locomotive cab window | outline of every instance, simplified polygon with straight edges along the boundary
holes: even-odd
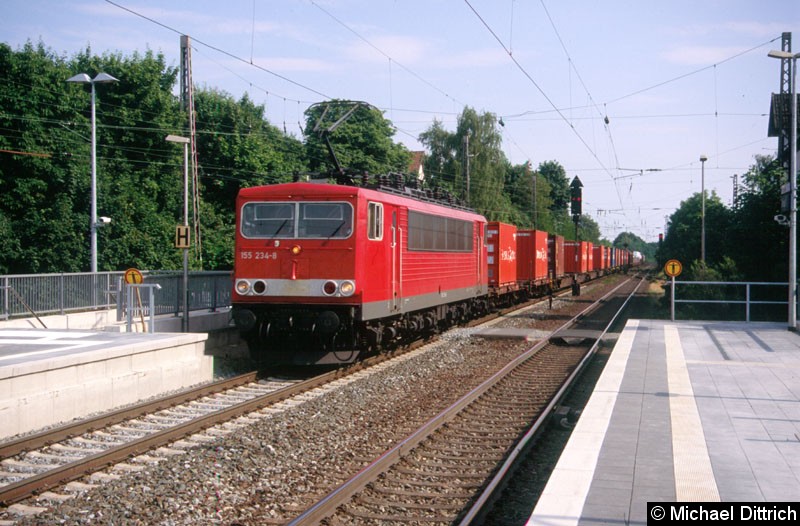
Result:
[[[294,230],[294,220],[295,214],[294,205],[290,203],[246,203],[242,210],[242,223],[241,228],[243,236],[248,238],[277,237],[292,237]]]
[[[305,202],[285,203],[273,202],[269,203],[251,202],[244,205],[242,209],[241,233],[244,238],[346,238],[351,235],[353,218],[352,206],[348,203],[332,202]]]
[[[369,202],[368,205],[368,239],[373,240],[381,240],[383,237],[383,203]]]
[[[298,237],[303,238],[346,238],[350,236],[352,228],[352,207],[347,203],[306,203],[299,203],[300,213],[300,220],[298,224]]]

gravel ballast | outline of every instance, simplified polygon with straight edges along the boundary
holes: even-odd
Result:
[[[281,409],[262,411],[254,421],[230,428],[230,432],[179,454],[166,456],[157,463],[140,463],[145,468],[105,483],[62,503],[38,503],[50,509],[37,515],[20,519],[19,524],[255,524],[284,523],[353,474],[505,365],[532,344],[516,340],[491,341],[469,336],[474,329],[453,329],[436,342],[391,363],[332,389],[322,389],[320,396],[308,395],[305,402],[281,404]],[[547,310],[547,300],[533,309],[506,317],[495,326],[532,327],[549,332],[587,306],[587,301],[600,296],[610,285],[585,286],[578,302],[568,296],[553,301],[553,311]]]

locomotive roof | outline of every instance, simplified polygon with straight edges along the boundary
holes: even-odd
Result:
[[[484,220],[483,216],[473,210],[432,199],[427,199],[418,192],[408,189],[404,191],[391,188],[369,188],[356,186],[305,182],[293,182],[271,185],[257,186],[239,189],[239,199],[257,199],[266,197],[291,199],[299,197],[317,197],[344,198],[359,195],[378,201],[396,204],[402,204],[405,200],[408,207],[410,201],[419,204],[413,208],[433,210],[439,208],[460,215],[477,216]]]

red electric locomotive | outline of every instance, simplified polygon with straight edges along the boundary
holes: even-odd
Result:
[[[485,307],[488,282],[486,247],[486,218],[472,211],[449,206],[403,190],[390,191],[351,186],[299,182],[241,189],[236,202],[237,223],[232,317],[255,358],[286,363],[347,363],[355,360],[365,351],[380,349],[385,344],[413,334],[432,332],[473,315]]]

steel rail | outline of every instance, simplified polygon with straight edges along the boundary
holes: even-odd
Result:
[[[0,487],[0,505],[8,506],[38,493],[63,484],[197,432],[249,413],[380,363],[409,352],[425,342],[416,341],[402,348],[384,353],[314,377],[188,421],[171,428],[159,431],[98,453],[70,462],[52,470]],[[32,450],[150,413],[176,406],[183,403],[250,383],[258,378],[259,373],[254,371],[230,379],[191,389],[163,398],[116,411],[60,428],[25,437],[0,445],[1,458]]]
[[[150,413],[169,408],[199,398],[217,393],[256,381],[258,377],[258,373],[254,371],[231,378],[185,390],[172,395],[99,415],[98,416],[16,439],[5,443],[0,443],[0,459],[5,459],[32,450],[47,446],[54,443],[71,438]]]
[[[457,414],[493,387],[513,370],[536,354],[550,342],[546,338],[519,356],[493,375],[436,416],[431,419],[416,431],[387,451],[374,461],[289,523],[289,526],[307,526],[319,524],[322,520],[332,515],[336,509],[369,484],[375,481],[379,476],[442,426],[455,418]],[[601,305],[602,301],[615,292],[623,283],[566,322],[553,333],[559,332],[572,325],[587,314]],[[549,405],[546,414],[551,410]]]
[[[63,484],[197,432],[280,401],[352,373],[406,353],[428,341],[417,340],[399,348],[323,374],[299,383],[205,415],[168,429],[151,433],[146,436],[63,465],[52,470],[0,487],[0,505],[7,506],[41,492]],[[0,444],[0,459],[4,459],[151,413],[240,386],[257,380],[258,372],[251,372],[233,378],[194,388],[166,397],[97,416],[90,419]],[[517,309],[511,308],[499,311],[467,324],[471,326]],[[590,307],[558,329],[562,329],[588,311]],[[537,302],[533,300],[516,308],[524,307]],[[412,448],[410,441],[402,451]]]
[[[574,383],[596,352],[600,342],[625,308],[630,300],[637,292],[643,281],[640,279],[635,288],[628,296],[587,353],[576,368],[564,382],[559,390],[548,405],[526,433],[515,446],[495,475],[459,523],[459,526],[468,526],[477,518],[486,512],[487,504],[491,503],[502,489],[508,475],[513,469],[519,457],[523,453],[549,420],[555,410],[566,396]],[[615,292],[629,281],[624,282],[600,299],[598,303]]]
[[[165,430],[154,432],[146,436],[63,465],[52,470],[0,487],[0,504],[6,506],[20,501],[30,496],[63,484],[150,450],[172,442],[202,430],[260,409],[332,381],[346,374],[341,368],[286,387],[202,416]],[[161,400],[152,403],[158,404]]]

